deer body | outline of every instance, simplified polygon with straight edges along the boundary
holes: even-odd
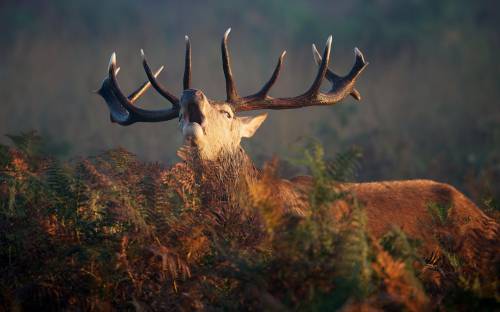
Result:
[[[213,176],[224,177],[207,192],[215,199],[228,197],[231,188],[236,187],[234,176],[242,174],[252,177],[246,181],[259,180],[259,172],[255,170],[249,158],[240,146],[241,139],[251,137],[266,118],[267,113],[251,117],[237,117],[235,112],[263,109],[288,109],[319,105],[333,105],[350,95],[359,100],[361,95],[354,87],[355,81],[367,65],[360,51],[355,48],[355,63],[350,72],[344,77],[339,76],[328,68],[331,45],[331,36],[327,42],[322,57],[313,44],[313,55],[318,65],[318,73],[310,88],[299,96],[287,98],[274,98],[267,95],[278,77],[285,53],[281,55],[270,79],[257,93],[244,97],[239,97],[232,75],[227,44],[228,29],[222,40],[222,57],[227,97],[226,101],[211,101],[201,91],[191,88],[191,45],[186,36],[184,90],[180,99],[168,92],[156,79],[159,71],[153,75],[143,53],[143,65],[149,80],[128,97],[123,94],[118,85],[116,78],[117,70],[115,53],[111,58],[107,76],[98,92],[105,100],[110,110],[112,121],[126,126],[137,122],[157,122],[178,118],[181,131],[186,144],[195,154],[200,163],[198,177],[209,176],[210,168],[223,169]],[[365,207],[369,230],[377,239],[395,226],[400,228],[411,237],[422,241],[422,251],[429,255],[439,246],[438,233],[452,240],[452,248],[466,260],[478,263],[482,261],[479,253],[486,244],[492,258],[495,254],[500,232],[498,224],[488,217],[472,202],[450,185],[427,180],[339,184],[337,188],[350,192]],[[291,180],[276,181],[272,186],[275,195],[287,211],[300,215],[307,215],[308,203],[307,195],[313,184],[311,177],[298,177]],[[173,104],[173,108],[157,111],[149,111],[136,107],[134,103],[150,85],[154,87],[158,92]],[[339,201],[333,204],[332,217],[338,218],[349,210],[348,205]],[[445,207],[447,213],[439,220],[430,212],[433,205]],[[326,77],[332,85],[331,90],[325,94],[320,91],[322,80]]]
[[[487,216],[471,201],[467,197],[450,185],[430,180],[405,180],[401,181],[367,182],[363,183],[343,183],[338,186],[341,190],[350,193],[362,205],[367,216],[367,227],[371,234],[378,239],[395,227],[402,229],[408,237],[422,241],[421,250],[424,254],[429,255],[439,249],[439,234],[447,235],[452,241],[453,249],[468,261],[472,262],[485,260],[479,258],[480,253],[491,247],[498,246],[499,240],[500,228],[497,223]],[[312,186],[312,179],[308,177],[298,177],[290,180],[290,187],[303,192]],[[349,206],[341,201],[333,204],[332,215],[336,219],[349,212]],[[433,210],[434,207],[442,207],[445,213],[440,220]],[[490,246],[484,249],[485,244]],[[491,258],[496,255],[490,254]]]

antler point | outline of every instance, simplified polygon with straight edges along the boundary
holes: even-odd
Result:
[[[332,35],[330,35],[327,40],[326,44],[327,46],[331,46],[332,40]]]
[[[313,54],[319,53],[318,52],[318,51],[315,44],[313,42],[312,46],[312,50]]]
[[[164,67],[164,65],[162,65],[157,71],[155,74],[155,78],[156,77],[163,71]]]
[[[366,63],[365,58],[364,60],[364,56],[360,50],[356,47],[354,48],[354,52],[356,56],[357,57],[361,58],[362,62],[365,63]]]
[[[107,67],[115,66],[116,64],[116,52],[113,52],[111,55],[109,63],[109,66]]]
[[[224,35],[224,39],[227,39],[228,36],[231,31],[231,27],[230,27],[225,31]]]
[[[312,44],[312,51],[315,62],[319,65],[320,64],[322,59],[321,56],[318,51],[315,45],[316,44]]]

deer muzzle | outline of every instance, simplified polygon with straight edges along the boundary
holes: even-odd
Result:
[[[202,91],[194,89],[187,89],[183,91],[182,96],[180,101],[181,111],[181,117],[182,129],[185,136],[196,136],[200,134],[200,129],[203,134],[204,132],[204,126],[206,118],[204,113],[205,107],[208,103],[206,98]]]
[[[206,99],[204,95],[201,91],[192,89],[188,89],[183,92],[181,99],[181,103],[182,115],[185,122],[190,123],[196,123],[202,126],[205,120],[204,110],[206,103]]]

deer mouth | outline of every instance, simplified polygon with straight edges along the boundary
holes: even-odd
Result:
[[[183,105],[183,121],[181,124],[182,132],[185,139],[192,138],[197,138],[199,139],[206,135],[205,128],[205,123],[206,119],[200,107],[199,103],[195,102],[190,102]]]
[[[196,123],[201,126],[203,123],[204,119],[205,119],[203,114],[200,109],[199,105],[196,103],[189,103],[187,107],[187,109],[186,118],[189,123]]]

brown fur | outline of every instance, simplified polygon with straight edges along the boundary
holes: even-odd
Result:
[[[420,253],[429,260],[436,252],[440,257],[444,251],[458,256],[461,261],[470,268],[494,274],[494,263],[498,263],[500,247],[500,225],[485,214],[471,201],[464,195],[450,185],[429,180],[408,180],[402,181],[360,183],[348,183],[338,186],[339,190],[350,192],[364,208],[367,216],[367,226],[370,233],[376,238],[380,238],[394,227],[400,227],[408,237],[419,240],[421,244]],[[300,176],[289,181],[285,180],[280,183],[280,188],[288,188],[287,193],[303,193],[312,187],[312,177]],[[339,218],[350,210],[349,205],[342,201],[337,201],[332,206],[333,217]],[[439,220],[431,208],[437,205],[448,208],[447,213],[443,220]]]

